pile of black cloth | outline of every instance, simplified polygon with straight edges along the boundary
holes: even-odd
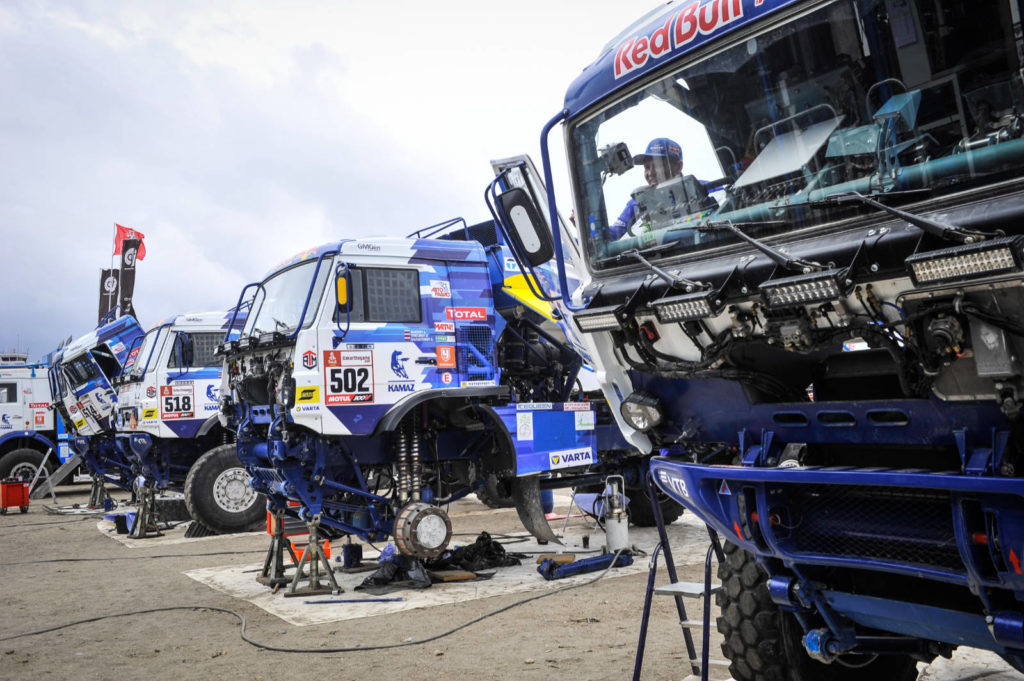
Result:
[[[503,546],[486,532],[481,532],[474,543],[446,551],[434,558],[425,561],[398,554],[390,544],[382,555],[379,568],[361,583],[356,590],[376,595],[384,594],[404,589],[418,589],[430,587],[432,582],[427,570],[436,571],[458,569],[476,573],[480,579],[489,579],[493,574],[482,575],[479,571],[491,568],[521,565],[520,560],[528,557],[524,554],[506,552]]]
[[[523,558],[527,558],[527,554],[511,553],[507,552],[501,544],[495,540],[486,532],[481,532],[474,543],[444,552],[436,558],[428,559],[425,563],[428,570],[445,570],[458,569],[474,572],[491,568],[520,565]]]

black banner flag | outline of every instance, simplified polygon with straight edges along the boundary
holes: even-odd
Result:
[[[132,300],[134,289],[136,259],[140,243],[139,239],[125,239],[121,245],[120,296],[121,316],[130,315],[135,316],[135,311]]]
[[[117,307],[119,290],[118,281],[118,269],[101,269],[101,273],[99,291],[98,323],[113,309]]]

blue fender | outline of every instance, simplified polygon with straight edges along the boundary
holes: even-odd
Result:
[[[21,439],[29,439],[42,445],[47,448],[51,448],[55,454],[59,457],[59,448],[57,444],[49,438],[34,431],[13,431],[0,437],[0,450],[7,443],[12,440]]]

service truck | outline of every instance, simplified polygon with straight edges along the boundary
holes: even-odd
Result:
[[[222,362],[213,353],[226,335],[236,339],[246,314],[232,311],[181,314],[160,321],[134,343],[132,364],[114,381],[118,391],[115,423],[117,448],[132,463],[140,509],[132,532],[143,535],[156,518],[148,517],[157,493],[182,492],[190,516],[210,532],[225,533],[244,531],[265,520],[265,500],[251,488],[248,475],[236,456],[232,428],[221,423],[218,409]]]
[[[1019,0],[685,0],[661,6],[616,36],[569,88],[562,107],[541,131],[545,201],[507,199],[506,228],[521,235],[516,250],[541,263],[550,247],[559,268],[566,263],[556,194],[570,192],[582,257],[577,288],[559,276],[557,294],[592,348],[591,359],[626,438],[641,451],[673,455],[651,459],[655,482],[727,539],[717,622],[734,679],[912,679],[916,665],[963,645],[993,650],[1024,671],[1024,432],[1022,419],[1024,338],[1024,97]],[[561,124],[570,180],[553,184],[548,137]],[[554,234],[538,231],[534,213],[544,213]]]
[[[0,479],[14,477],[31,480],[35,478],[37,470],[45,459],[47,463],[47,471],[51,473],[70,457],[64,421],[54,410],[48,378],[49,357],[40,362],[28,362],[27,353],[6,353],[0,356]]]

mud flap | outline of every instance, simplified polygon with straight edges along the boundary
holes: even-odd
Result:
[[[538,540],[562,544],[549,526],[543,508],[539,485],[539,476],[534,475],[523,477],[517,477],[512,484],[512,495],[518,515],[525,528]]]

